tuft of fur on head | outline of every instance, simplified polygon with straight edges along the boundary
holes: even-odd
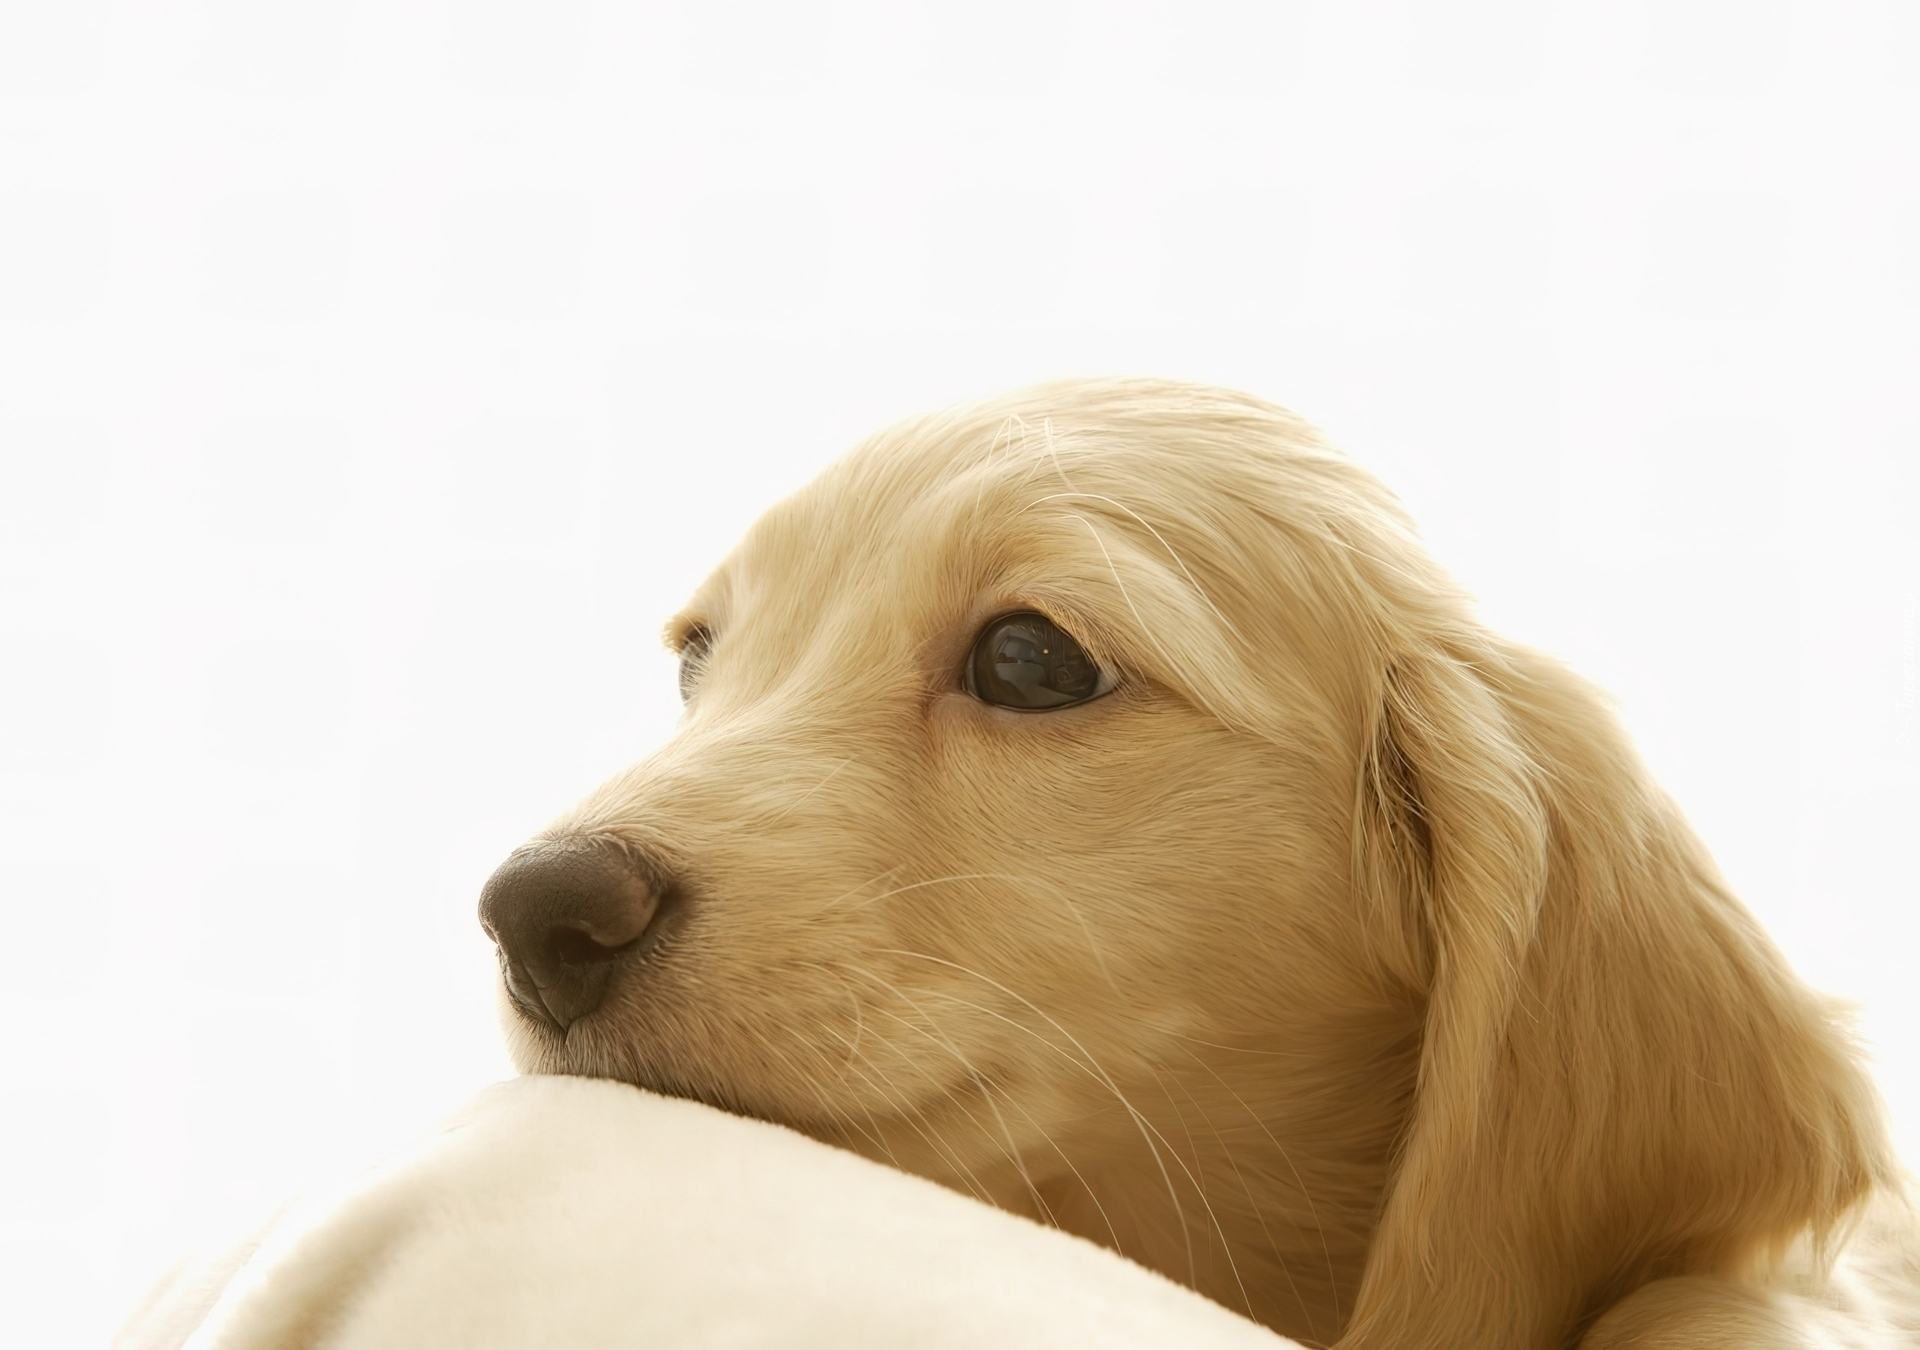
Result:
[[[1560,1345],[1633,1289],[1668,1276],[1739,1276],[1790,1241],[1829,1234],[1893,1175],[1875,1098],[1835,1011],[1802,987],[1720,881],[1701,845],[1645,772],[1598,693],[1551,661],[1492,635],[1428,556],[1389,493],[1290,414],[1236,393],[1159,381],[1056,384],[916,420],[877,436],[765,517],[669,627],[669,641],[705,644],[684,725],[669,745],[598,791],[550,831],[616,840],[674,879],[663,933],[599,1011],[561,1034],[507,1014],[522,1068],[613,1076],[781,1121],[1105,1243],[1299,1339],[1355,1347]],[[983,623],[1018,608],[1043,611],[1119,679],[1112,694],[1048,714],[1011,714],[967,695],[958,675]]]

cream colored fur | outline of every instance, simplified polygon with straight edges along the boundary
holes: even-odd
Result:
[[[1876,1097],[1839,1016],[1794,977],[1638,760],[1599,693],[1555,662],[1487,632],[1381,486],[1286,412],[1234,393],[1162,382],[1058,384],[919,419],[877,436],[761,520],[670,629],[714,635],[679,734],[557,824],[552,833],[610,838],[665,864],[678,893],[661,946],[564,1038],[508,1013],[516,1059],[528,1070],[617,1077],[777,1121],[1106,1244],[1302,1341],[1348,1347],[1539,1347],[1588,1344],[1789,1345],[1819,1297],[1817,1269],[1854,1237],[1863,1205],[1900,1205]],[[968,696],[958,674],[983,622],[1020,607],[1044,610],[1120,678],[1112,695],[1048,714],[1008,713]],[[1916,1263],[1899,1217],[1873,1228],[1878,1279],[1906,1322],[1861,1335],[1915,1336]]]

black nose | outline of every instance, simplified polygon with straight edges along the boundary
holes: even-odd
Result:
[[[563,1029],[601,1004],[613,975],[616,958],[642,936],[659,910],[662,886],[645,865],[613,842],[588,839],[561,839],[532,844],[515,852],[490,878],[483,889],[479,909],[480,923],[500,949],[508,993],[524,1012]]]

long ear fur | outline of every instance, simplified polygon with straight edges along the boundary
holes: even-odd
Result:
[[[1394,657],[1380,690],[1361,802],[1363,866],[1377,914],[1400,927],[1385,943],[1428,999],[1417,1095],[1344,1347],[1536,1347],[1569,1344],[1600,1310],[1647,1280],[1673,1274],[1738,1274],[1809,1230],[1818,1243],[1891,1168],[1876,1100],[1832,1011],[1802,986],[1720,881],[1683,819],[1651,783],[1596,693],[1541,657],[1459,628]]]

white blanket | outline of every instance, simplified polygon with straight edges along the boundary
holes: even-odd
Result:
[[[184,1274],[157,1293],[118,1342],[129,1350],[323,1347],[333,1350],[669,1347],[1213,1347],[1286,1347],[1293,1344],[1110,1252],[778,1127],[604,1081],[527,1077],[488,1089],[426,1146],[349,1192],[289,1214],[225,1270]]]

